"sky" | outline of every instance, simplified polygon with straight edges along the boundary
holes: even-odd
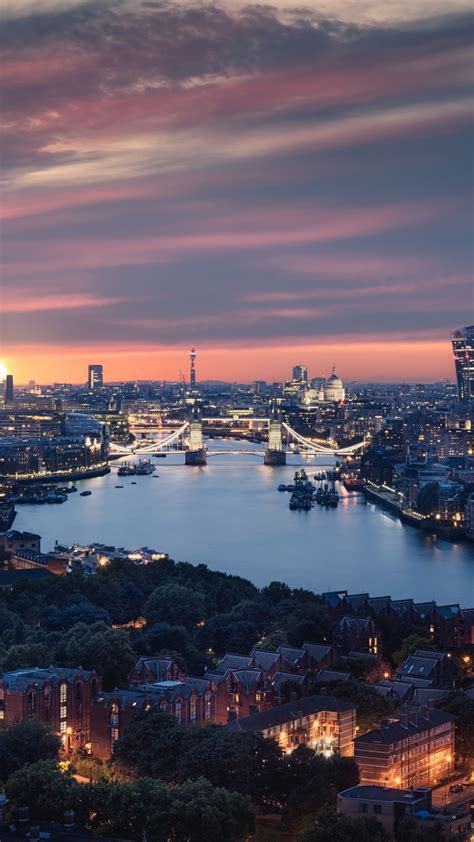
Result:
[[[471,0],[279,0],[268,5],[182,0],[1,0],[1,119],[2,129],[1,358],[17,382],[85,382],[87,363],[103,363],[105,379],[175,379],[189,367],[189,347],[196,346],[198,378],[246,381],[290,377],[292,364],[308,364],[311,376],[328,375],[334,362],[343,380],[427,381],[454,377],[449,335],[454,328],[473,322],[472,194],[473,150],[472,114],[473,24]]]

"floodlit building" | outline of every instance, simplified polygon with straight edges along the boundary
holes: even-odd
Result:
[[[443,711],[426,706],[420,708],[403,710],[396,718],[382,720],[380,727],[357,737],[354,743],[354,754],[360,773],[361,784],[405,788],[428,785],[449,775],[454,770],[455,732],[455,717]]]
[[[356,711],[353,703],[328,695],[313,695],[248,716],[232,720],[225,727],[231,730],[244,733],[259,732],[266,738],[275,740],[287,754],[300,745],[306,745],[317,753],[329,756],[336,754],[351,756],[353,752],[353,745],[356,729]]]

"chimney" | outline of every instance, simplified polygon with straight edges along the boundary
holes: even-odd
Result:
[[[75,820],[74,810],[70,809],[66,809],[64,813],[64,829],[69,830],[73,828],[75,823],[74,818]]]
[[[25,805],[26,806],[20,806],[17,811],[18,822],[24,827],[29,821],[29,807]]]
[[[29,836],[30,842],[39,842],[40,836],[40,829],[39,825],[31,825],[30,827]]]

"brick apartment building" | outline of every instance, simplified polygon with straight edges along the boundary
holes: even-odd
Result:
[[[353,755],[353,746],[356,729],[356,711],[352,703],[326,694],[310,696],[248,716],[232,720],[224,727],[242,733],[259,732],[266,738],[275,740],[285,752],[291,752],[298,746],[303,744],[321,754],[328,756],[335,754],[349,756]]]
[[[416,626],[424,628],[428,636],[437,644],[444,647],[456,647],[468,644],[474,644],[474,608],[461,608],[459,604],[454,604],[438,606],[436,602],[417,603],[412,599],[393,600],[389,595],[372,598],[368,593],[350,594],[346,591],[322,593],[322,599],[332,623],[337,624],[345,616],[370,616],[377,624],[377,618],[385,618],[400,626],[412,627]]]
[[[0,721],[6,725],[33,717],[41,721],[60,737],[64,752],[69,755],[89,745],[91,733],[91,711],[92,699],[100,690],[101,680],[95,671],[54,667],[21,669],[3,674],[0,679]]]
[[[188,677],[180,681],[166,680],[152,684],[147,684],[127,690],[117,690],[108,693],[100,692],[93,701],[91,713],[91,752],[104,761],[109,759],[112,753],[114,744],[125,732],[131,721],[140,711],[155,708],[174,717],[184,725],[192,726],[215,721],[216,687],[206,679]]]
[[[382,720],[381,726],[356,738],[354,745],[354,754],[360,773],[360,784],[397,788],[409,788],[417,786],[425,786],[450,774],[454,768],[455,740],[455,717],[445,712],[425,706],[417,709],[406,709],[395,718]]]

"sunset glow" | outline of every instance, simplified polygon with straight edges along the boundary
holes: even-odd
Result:
[[[2,207],[2,352],[16,380],[84,382],[89,361],[103,361],[105,379],[177,379],[192,343],[199,347],[199,377],[242,381],[260,377],[270,381],[285,378],[296,357],[306,362],[313,375],[327,374],[335,359],[344,379],[425,381],[454,377],[449,341],[450,330],[465,323],[472,304],[472,190],[464,175],[472,169],[471,100],[472,41],[467,0],[450,3],[450,17],[442,17],[440,3],[412,3],[307,2],[292,12],[285,3],[250,7],[241,2],[194,6],[186,0],[161,3],[54,1],[37,4],[5,0],[3,34],[3,148],[6,183]]]

